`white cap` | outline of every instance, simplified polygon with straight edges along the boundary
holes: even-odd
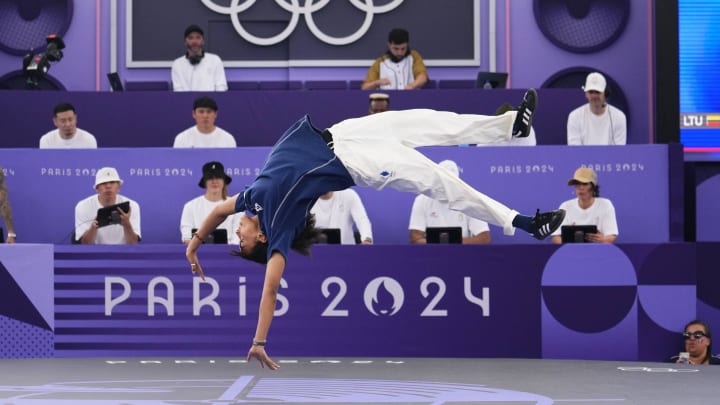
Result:
[[[606,88],[606,81],[605,77],[601,74],[597,72],[593,72],[587,75],[585,84],[583,87],[584,92],[593,91],[604,92]]]
[[[450,160],[444,160],[439,163],[439,167],[440,166],[444,168],[453,174],[457,177],[459,177],[459,169],[457,165],[454,161]]]
[[[95,185],[95,189],[99,185],[104,183],[111,182],[118,182],[122,185],[122,179],[120,179],[119,175],[116,169],[111,167],[103,167],[97,171],[96,176]]]

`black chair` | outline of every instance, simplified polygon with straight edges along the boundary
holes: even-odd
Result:
[[[234,91],[239,90],[259,90],[259,82],[255,81],[228,81],[228,90]]]
[[[327,81],[319,80],[311,80],[305,82],[305,90],[347,90],[347,82],[340,80],[331,80]]]
[[[438,80],[438,88],[443,89],[464,89],[475,88],[475,80]]]
[[[125,81],[125,91],[169,91],[171,88],[170,83],[166,81],[151,81],[131,82]]]

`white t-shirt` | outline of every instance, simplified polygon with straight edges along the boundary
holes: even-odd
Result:
[[[92,221],[96,218],[98,209],[102,208],[97,193],[87,198],[78,202],[75,208],[75,239],[79,240],[86,231],[90,228]],[[126,244],[123,228],[121,224],[113,224],[99,228],[97,232],[96,244],[107,244],[111,245]],[[127,198],[117,193],[115,204],[130,201],[130,221],[133,229],[138,236],[141,237],[140,217],[141,218],[139,205],[134,201]]]
[[[193,126],[178,134],[175,138],[173,146],[175,148],[233,148],[237,146],[236,142],[234,137],[220,127],[216,127],[215,130],[208,134],[201,133],[197,128],[197,126]]]
[[[448,204],[437,201],[423,195],[419,195],[415,198],[411,212],[409,229],[425,232],[426,228],[431,227],[461,227],[463,237],[471,237],[490,230],[488,224],[481,220],[470,217],[461,212],[452,210],[448,206]]]
[[[60,149],[79,148],[96,149],[97,145],[96,138],[88,132],[79,128],[77,128],[74,136],[69,139],[64,139],[61,137],[59,129],[51,130],[40,138],[39,145],[39,149]]]
[[[224,200],[213,202],[206,199],[204,194],[187,202],[184,206],[182,211],[180,227],[182,241],[190,240],[192,237],[192,229],[199,229],[209,213],[218,205],[224,202]],[[240,214],[233,214],[225,219],[216,229],[226,229],[228,240],[228,244],[239,244],[239,239],[235,231],[239,228]]]
[[[622,111],[608,104],[604,113],[600,115],[593,114],[588,103],[575,109],[569,114],[567,122],[567,139],[568,145],[626,145],[627,139],[626,116]]]
[[[596,197],[592,205],[586,209],[581,208],[577,198],[566,201],[561,204],[559,208],[564,209],[566,213],[565,219],[561,225],[596,225],[599,232],[605,235],[619,235],[618,227],[616,218],[615,209],[611,201],[608,199],[600,197]],[[561,226],[551,235],[556,236],[561,235]]]
[[[371,224],[361,200],[358,194],[353,189],[347,189],[340,191],[335,191],[329,200],[318,199],[311,211],[315,216],[317,228],[336,228],[340,229],[342,244],[355,244],[353,225],[354,222],[361,236],[361,242],[368,238],[372,239],[372,229]]]
[[[205,52],[201,61],[197,65],[192,65],[186,57],[182,56],[178,58],[173,62],[171,71],[173,87],[173,91],[226,91],[228,87],[222,61],[219,56],[211,53]]]

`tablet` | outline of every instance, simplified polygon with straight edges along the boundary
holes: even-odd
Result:
[[[426,240],[428,244],[462,244],[462,231],[461,227],[427,227],[426,230]]]
[[[323,229],[317,229],[320,233],[316,242],[316,243],[321,244],[341,244],[341,230],[338,228],[325,228]]]
[[[228,234],[226,229],[216,229],[206,237],[203,241],[203,243],[212,244],[228,244]],[[191,232],[193,233],[197,232],[197,228],[193,228]]]
[[[561,233],[562,243],[585,243],[590,242],[585,239],[585,234],[598,232],[596,225],[565,225],[561,227]]]
[[[109,225],[116,224],[120,224],[120,213],[116,210],[119,208],[123,211],[127,213],[130,209],[130,201],[125,202],[105,207],[98,209],[96,219],[98,223],[98,227],[103,227]]]

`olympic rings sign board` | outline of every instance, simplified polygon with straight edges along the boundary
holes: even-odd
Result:
[[[294,31],[302,15],[311,33],[319,40],[330,45],[346,45],[354,42],[363,37],[370,28],[375,15],[389,12],[397,8],[405,0],[394,0],[387,4],[380,6],[374,6],[372,0],[349,0],[352,5],[365,13],[365,17],[360,27],[353,34],[343,37],[334,37],[327,34],[318,27],[313,17],[313,13],[323,9],[331,0],[320,0],[316,3],[312,1],[305,1],[305,5],[300,6],[300,0],[275,0],[276,4],[292,15],[286,28],[280,33],[270,37],[258,37],[247,31],[239,19],[239,15],[255,4],[257,0],[232,0],[230,6],[220,6],[212,0],[201,0],[205,6],[216,13],[230,16],[234,28],[241,37],[250,43],[261,46],[275,45],[287,39]]]
[[[444,7],[434,0],[334,0],[276,0],[272,1],[242,0],[203,0],[197,1],[157,0],[149,2],[127,0],[124,31],[121,23],[118,37],[126,39],[126,67],[149,68],[170,67],[173,60],[182,55],[184,48],[180,35],[188,24],[195,24],[205,30],[205,50],[220,55],[225,67],[311,67],[368,66],[386,50],[387,35],[390,30],[399,26],[408,29],[411,35],[411,45],[417,46],[427,66],[480,66],[480,0],[453,0],[453,7]],[[153,32],[154,41],[147,41],[147,32]],[[453,47],[446,47],[448,38],[452,38]]]

